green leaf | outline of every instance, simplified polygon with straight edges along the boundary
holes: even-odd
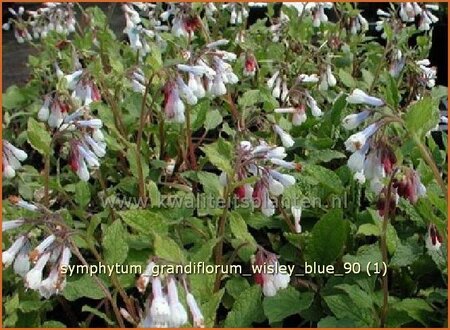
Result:
[[[397,302],[390,307],[394,309],[400,311],[404,311],[413,319],[419,322],[426,327],[429,325],[427,321],[430,319],[430,314],[434,311],[431,307],[426,301],[422,299],[412,298],[406,298],[399,302]]]
[[[223,187],[219,180],[219,178],[216,174],[202,171],[198,172],[197,173],[197,177],[199,181],[203,186],[204,191],[207,195],[211,195],[212,197],[216,198],[223,195]]]
[[[63,292],[63,296],[70,301],[74,301],[80,298],[103,299],[104,297],[104,293],[102,290],[91,276],[86,274],[77,280],[73,281],[68,281],[66,286]]]
[[[312,150],[309,154],[309,161],[316,163],[323,162],[327,163],[328,162],[335,159],[339,159],[346,158],[346,155],[341,152],[334,150]]]
[[[104,235],[102,244],[104,249],[104,254],[105,260],[109,265],[119,264],[124,262],[127,256],[128,252],[128,246],[125,239],[125,231],[120,220],[116,220],[106,229]]]
[[[365,223],[367,224],[363,224],[358,228],[357,235],[360,234],[366,236],[380,236],[380,226],[375,224]]]
[[[260,100],[260,91],[258,90],[248,90],[239,98],[238,102],[239,106],[244,108],[247,107],[251,106],[259,102]]]
[[[223,295],[225,291],[226,290],[222,289],[217,292],[211,295],[206,303],[201,304],[201,310],[205,320],[205,327],[211,328],[214,327],[215,319],[216,321],[217,310],[222,300]]]
[[[324,186],[330,191],[338,194],[342,192],[344,188],[340,179],[338,175],[334,172],[326,168],[319,165],[305,164],[303,168],[304,174],[310,175]]]
[[[113,325],[116,323],[110,319],[106,314],[100,311],[99,310],[87,305],[84,305],[81,311],[84,312],[92,313],[94,315],[102,319],[109,325]]]
[[[398,245],[396,250],[390,262],[389,266],[404,267],[413,264],[421,255],[423,251],[423,246],[419,245],[419,243],[412,236],[405,245],[402,243]]]
[[[89,204],[91,196],[90,193],[89,185],[88,183],[83,181],[79,181],[79,182],[75,184],[75,200],[80,207],[85,208]]]
[[[225,286],[227,293],[231,295],[234,299],[238,299],[238,298],[244,291],[250,287],[249,283],[245,278],[241,277],[233,277],[228,280],[227,281]]]
[[[184,253],[183,252],[177,243],[168,237],[163,237],[156,234],[154,245],[155,255],[163,259],[176,263],[183,264],[185,261]]]
[[[253,322],[257,319],[262,308],[261,303],[261,289],[259,285],[255,285],[243,291],[243,292],[235,302],[232,309],[228,314],[226,318],[224,323],[224,327],[233,328],[238,328],[247,327],[251,326]]]
[[[317,327],[320,328],[355,328],[355,322],[352,320],[347,318],[339,319],[336,318],[331,316],[326,316],[328,317],[323,318],[318,322]]]
[[[32,118],[29,118],[27,126],[27,137],[28,141],[32,146],[36,150],[43,155],[49,155],[51,151],[51,138],[49,134],[46,129],[44,124],[38,122]]]
[[[420,100],[414,103],[409,107],[405,116],[405,122],[407,128],[411,134],[415,134],[420,138],[437,125],[439,121],[439,109],[436,103],[429,96],[425,96]]]
[[[333,209],[323,216],[314,226],[311,232],[312,236],[308,248],[309,253],[312,258],[311,260],[324,265],[331,264],[342,252],[346,238],[348,229],[348,224],[343,218],[343,213],[341,209]]]
[[[153,234],[155,233],[163,235],[167,233],[168,229],[168,221],[163,216],[158,213],[148,210],[128,210],[118,212],[119,216],[122,218],[125,223],[134,229],[143,234]]]
[[[2,96],[2,107],[8,110],[11,110],[20,107],[26,101],[26,97],[23,94],[20,88],[14,85],[14,86],[9,87],[6,91]]]
[[[49,328],[66,328],[66,325],[58,321],[51,320],[49,321],[45,321],[42,325],[42,329]]]
[[[314,295],[312,292],[301,293],[292,287],[286,287],[288,288],[279,291],[275,296],[271,297],[266,297],[263,302],[264,313],[268,318],[270,324],[281,321],[285,318],[291,315],[298,313],[303,310],[309,308],[313,301]]]
[[[233,247],[236,248],[240,247],[238,253],[241,259],[247,262],[255,251],[257,246],[257,243],[253,237],[248,231],[247,225],[244,220],[242,216],[238,213],[233,211],[229,213],[230,225],[230,229],[233,236],[237,238],[237,241],[232,242]]]
[[[218,110],[211,110],[206,113],[205,126],[205,128],[207,131],[215,129],[215,128],[221,124],[223,120],[222,116]]]
[[[137,153],[135,144],[132,144],[130,148],[128,148],[126,156],[130,166],[130,170],[133,175],[135,178],[139,178],[139,171]],[[141,164],[143,176],[144,180],[148,175],[149,173],[149,167],[148,163],[142,155],[141,156]]]
[[[386,102],[395,108],[399,105],[399,93],[396,81],[395,80],[389,73],[387,76],[387,78],[386,95]]]
[[[351,74],[346,71],[345,71],[342,69],[340,69],[338,73],[339,79],[346,87],[350,88],[354,88],[356,87],[356,83],[354,79]]]
[[[232,168],[231,164],[232,154],[232,147],[230,143],[222,139],[218,139],[217,141],[211,144],[205,146],[201,148],[211,163],[221,170],[229,174],[232,174]]]
[[[332,312],[337,318],[337,319],[352,320],[357,324],[354,325],[365,327],[374,327],[374,319],[372,313],[365,309],[361,309],[360,306],[355,305],[351,298],[347,295],[337,295],[325,296],[324,299],[326,303]]]

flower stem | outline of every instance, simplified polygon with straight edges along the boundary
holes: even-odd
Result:
[[[446,185],[442,178],[438,168],[430,153],[428,148],[425,145],[417,136],[418,135],[413,134],[412,136],[414,141],[419,149],[420,152],[423,158],[428,165],[431,169],[435,178],[443,193],[447,201],[448,197],[448,193]]]
[[[92,275],[92,277],[97,284],[104,293],[106,297],[110,302],[117,320],[120,328],[125,328],[125,325],[123,319],[121,315],[118,307],[107,287],[104,284],[96,275]],[[88,266],[90,266],[89,265],[82,255],[75,243],[71,241],[72,252],[74,253],[83,265]]]
[[[384,212],[382,227],[380,247],[382,255],[383,267],[387,267],[388,261],[387,238],[387,228],[389,221],[389,214],[391,202],[392,188],[393,181],[396,171],[393,171],[388,184],[387,188],[387,192],[385,197]],[[388,311],[388,300],[389,296],[387,271],[384,276],[382,275],[383,302],[380,315],[380,327],[384,327]]]
[[[224,237],[226,221],[228,212],[228,206],[230,202],[230,190],[231,185],[229,183],[224,190],[224,194],[226,197],[226,202],[224,206],[223,212],[218,222],[218,227],[216,236],[219,240],[216,247],[215,252],[215,264],[218,265],[222,264],[223,250]],[[219,270],[216,275],[216,278],[214,286],[214,292],[217,292],[220,288],[221,279],[222,275]]]

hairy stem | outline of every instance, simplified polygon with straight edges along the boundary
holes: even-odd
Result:
[[[389,181],[385,198],[384,211],[380,247],[382,255],[383,267],[387,267],[388,262],[387,239],[387,227],[389,222],[389,218],[390,204],[392,192],[392,185],[393,181],[396,171],[394,171],[391,176]],[[388,299],[389,295],[388,286],[388,277],[386,272],[385,276],[382,276],[383,303],[381,310],[380,317],[380,327],[384,327],[388,311]]]
[[[223,253],[223,249],[224,237],[226,221],[228,213],[228,206],[230,202],[230,183],[224,188],[224,194],[226,197],[226,201],[223,212],[220,218],[218,223],[217,234],[216,236],[219,240],[215,250],[215,264],[218,265],[222,264]],[[220,288],[221,279],[222,275],[220,271],[216,274],[216,278],[214,288],[214,292],[217,292]]]
[[[422,141],[415,135],[413,135],[413,139],[415,142],[423,158],[427,164],[431,169],[435,178],[443,193],[446,198],[447,200],[448,198],[448,193],[446,185],[442,178],[438,168],[430,153],[428,149]]]
[[[114,313],[120,328],[125,328],[125,325],[123,319],[121,315],[118,307],[107,287],[104,284],[94,273],[92,277],[102,291],[104,292],[105,296],[111,304]],[[72,249],[72,251],[77,258],[79,259],[82,264],[89,267],[89,265],[82,255],[75,243],[72,241],[70,241]]]

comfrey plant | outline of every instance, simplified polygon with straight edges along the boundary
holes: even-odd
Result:
[[[43,3],[26,6],[11,4],[3,28],[4,36],[32,49],[25,64],[30,74],[20,86],[10,86],[4,76],[2,164],[3,192],[3,326],[8,327],[139,327],[143,328],[214,327],[442,327],[447,320],[447,139],[446,124],[447,92],[440,62],[431,55],[446,44],[438,30],[446,19],[446,4],[399,3],[387,4],[321,3],[130,3],[116,4]],[[15,70],[9,56],[4,58],[5,67]]]

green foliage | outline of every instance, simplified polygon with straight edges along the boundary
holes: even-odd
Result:
[[[139,29],[132,29],[127,33],[140,33],[140,42],[149,46],[136,50],[133,38],[123,32],[123,5],[110,4],[101,8],[95,4],[73,5],[78,20],[75,31],[67,35],[51,30],[46,37],[32,41],[33,53],[24,64],[31,74],[21,86],[10,86],[3,92],[3,138],[28,154],[26,159],[14,165],[15,177],[3,176],[3,220],[26,219],[26,225],[3,233],[3,252],[21,235],[26,233],[33,249],[52,232],[58,237],[55,244],[70,247],[72,254],[64,288],[45,300],[39,290],[25,289],[24,279],[11,266],[3,268],[3,327],[12,328],[93,327],[148,326],[143,323],[154,297],[152,279],[143,293],[135,288],[142,280],[137,273],[90,273],[90,266],[139,266],[142,272],[151,260],[160,265],[238,266],[242,273],[212,272],[174,275],[180,300],[190,316],[184,327],[196,326],[186,303],[187,290],[194,296],[202,314],[204,327],[441,327],[447,324],[447,208],[446,184],[447,172],[447,133],[429,133],[439,124],[441,103],[447,99],[447,87],[433,85],[417,62],[427,58],[431,47],[431,33],[415,29],[419,22],[400,24],[399,4],[392,4],[392,17],[383,22],[384,41],[366,31],[350,31],[359,14],[369,12],[357,3],[333,3],[334,9],[324,9],[330,20],[318,24],[309,8],[300,13],[293,5],[268,4],[266,14],[251,25],[253,12],[243,23],[230,24],[232,8],[250,10],[248,3],[236,3],[225,8],[217,2],[212,21],[203,3],[184,4],[180,13],[174,13],[156,29],[151,13],[130,4],[140,15]],[[55,129],[40,113],[46,95],[68,105],[61,117],[83,110],[79,120],[100,119],[104,146],[106,155],[89,155],[99,160],[99,165],[88,164],[89,179],[80,180],[79,146],[87,146],[96,129],[65,123]],[[368,157],[364,164],[365,183],[350,169],[348,139],[376,121],[379,129],[369,138],[369,154],[381,157],[392,151],[394,172],[389,172],[386,159],[377,159],[379,181],[371,179]],[[174,83],[178,77],[188,84],[190,76],[178,64],[195,65],[199,71],[205,62],[217,76],[200,75],[206,95],[195,100]],[[70,88],[69,80],[58,75],[56,64],[65,76],[82,67],[82,82],[97,87],[101,97],[87,106]],[[262,255],[265,262],[296,267],[286,287],[267,274],[261,280],[252,269]],[[418,202],[406,198],[397,185],[413,172],[420,180]],[[356,88],[385,102],[381,106],[354,104],[347,98]],[[192,18],[193,31],[189,37],[172,33],[173,17]],[[343,118],[369,108],[371,115],[351,131],[344,128]],[[184,107],[184,122],[170,121],[170,106],[176,90]],[[390,179],[395,183],[392,199],[396,208],[385,218],[381,216]],[[334,273],[305,273],[305,263],[334,269]],[[430,249],[430,228],[441,234],[441,248]],[[17,207],[13,195],[38,206],[37,212]],[[256,205],[265,188],[273,205]],[[221,89],[219,70],[226,76],[225,90],[214,96],[212,88]],[[392,72],[400,52],[405,64],[397,75]],[[253,56],[257,62],[254,76],[244,72]],[[156,3],[155,20],[171,5]],[[274,85],[289,98],[278,96],[268,82],[278,72]],[[246,149],[246,145],[268,147],[274,154]],[[291,206],[303,207],[300,222],[295,227],[295,210]],[[318,76],[319,82],[301,82],[299,75]],[[274,124],[282,128],[294,143],[274,132]],[[223,39],[229,40],[217,48],[206,44]],[[55,264],[54,260],[45,266],[43,280]],[[295,116],[305,114],[305,121],[296,126]],[[169,274],[161,276],[164,295]],[[125,310],[134,318],[132,323],[123,316]],[[268,297],[271,281],[277,291]],[[274,151],[286,154],[282,163]],[[337,82],[331,83],[328,68]],[[383,262],[389,267],[383,276]],[[277,23],[275,31],[267,25]],[[316,102],[321,115],[312,106]],[[444,19],[443,11],[435,14]],[[232,85],[235,74],[239,81]]]

